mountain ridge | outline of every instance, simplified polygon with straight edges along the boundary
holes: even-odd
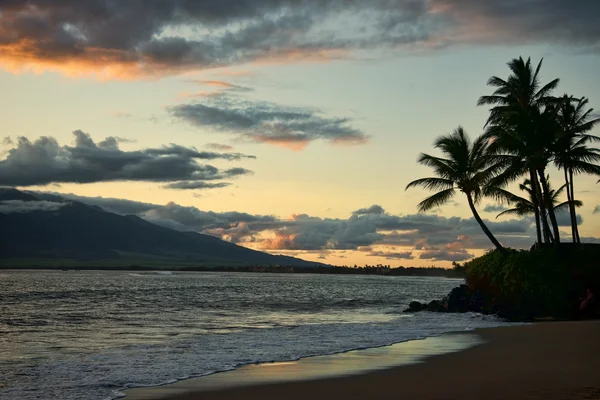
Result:
[[[30,265],[38,260],[51,264],[53,259],[58,263],[68,260],[75,262],[131,263],[131,265],[160,264],[170,264],[194,266],[230,266],[255,265],[268,266],[281,265],[299,267],[322,266],[327,264],[306,261],[298,258],[261,252],[224,241],[219,238],[192,231],[182,232],[154,224],[135,215],[119,215],[94,205],[89,205],[79,201],[63,198],[57,195],[41,196],[15,189],[0,189],[0,264]]]

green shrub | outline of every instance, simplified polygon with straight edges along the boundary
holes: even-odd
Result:
[[[486,312],[499,312],[515,319],[530,319],[536,317],[551,316],[561,318],[569,318],[576,313],[579,299],[588,287],[599,294],[600,284],[600,269],[597,264],[600,259],[600,246],[590,246],[579,248],[566,245],[558,249],[548,248],[529,251],[508,249],[504,254],[495,250],[466,263],[466,279],[469,287],[485,296]]]

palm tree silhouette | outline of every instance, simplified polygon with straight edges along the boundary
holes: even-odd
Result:
[[[493,76],[486,83],[496,89],[491,95],[479,97],[478,106],[491,105],[490,115],[486,124],[486,132],[484,136],[493,142],[490,147],[491,151],[502,155],[510,165],[504,173],[495,179],[495,186],[504,185],[519,178],[528,172],[532,187],[533,202],[539,206],[534,209],[538,244],[542,242],[541,224],[548,224],[545,215],[550,217],[556,243],[561,239],[555,214],[552,208],[546,212],[548,186],[545,170],[550,160],[549,146],[555,133],[556,98],[549,96],[559,83],[559,79],[555,79],[542,86],[539,74],[543,59],[534,70],[530,59],[525,60],[521,57],[507,63],[511,73],[506,80]]]
[[[434,169],[436,177],[418,179],[409,183],[405,188],[422,187],[426,189],[439,191],[419,203],[418,208],[420,212],[425,212],[433,208],[443,205],[452,199],[458,190],[464,193],[474,217],[484,232],[497,249],[504,251],[503,247],[488,228],[480,217],[475,206],[481,199],[483,195],[483,189],[491,179],[499,173],[504,166],[503,162],[488,154],[488,143],[485,138],[479,137],[472,143],[462,127],[458,127],[452,134],[438,137],[434,143],[434,147],[440,149],[446,158],[437,157],[422,153],[419,157],[418,162]]]
[[[501,201],[513,205],[513,208],[504,211],[498,214],[496,218],[507,215],[512,215],[520,217],[530,215],[535,213],[535,209],[538,207],[534,201],[534,195],[530,180],[527,179],[518,186],[520,190],[526,192],[526,197],[519,196],[501,188],[488,188],[487,194],[492,196]],[[552,208],[556,213],[568,210],[572,207],[580,207],[584,204],[581,201],[568,199],[567,201],[559,203],[560,197],[567,188],[568,190],[568,185],[564,184],[559,189],[555,190],[550,186],[548,196],[551,202],[545,206],[548,209]],[[550,235],[550,232],[545,232]]]
[[[567,197],[570,202],[574,197],[574,175],[584,173],[600,175],[600,167],[594,163],[600,161],[600,150],[588,147],[588,143],[600,141],[600,137],[588,134],[600,120],[600,118],[589,120],[593,109],[586,109],[588,102],[588,98],[575,99],[571,96],[564,95],[559,105],[559,111],[557,117],[557,122],[560,128],[560,132],[553,146],[553,159],[555,166],[564,171],[564,177],[567,188]],[[574,204],[572,202],[569,208],[571,222],[573,243],[581,243],[579,235]]]

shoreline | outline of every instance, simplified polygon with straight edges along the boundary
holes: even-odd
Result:
[[[173,385],[126,390],[126,399],[137,400],[147,399],[190,400],[276,398],[305,399],[312,396],[318,398],[335,396],[354,399],[373,397],[379,398],[450,399],[476,400],[484,398],[505,399],[591,399],[600,398],[600,340],[600,321],[573,321],[569,322],[544,322],[527,325],[486,328],[454,335],[476,335],[484,343],[449,353],[420,357],[419,361],[399,366],[392,366],[351,375],[296,380],[233,386],[231,378],[240,379],[244,374],[243,367],[230,371],[181,381]],[[210,387],[206,382],[208,377],[218,377],[216,386]],[[428,339],[399,343],[424,342]],[[176,391],[167,390],[180,384]]]
[[[278,360],[262,362],[253,362],[236,366],[231,369],[213,372],[205,375],[193,376],[167,383],[150,386],[134,387],[120,390],[126,400],[154,400],[171,398],[172,396],[200,392],[217,391],[234,387],[242,388],[300,381],[308,381],[361,375],[375,371],[425,362],[428,358],[460,351],[484,344],[484,340],[475,334],[475,329],[466,331],[451,331],[432,336],[410,339],[394,343],[371,347],[358,348],[327,354],[306,356],[293,359]]]

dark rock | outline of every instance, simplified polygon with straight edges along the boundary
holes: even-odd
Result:
[[[442,301],[443,308],[444,308],[449,312],[458,312],[463,313],[469,311],[469,307],[471,299],[473,292],[467,287],[469,286],[463,284],[458,287],[453,289]]]
[[[417,301],[413,301],[409,303],[409,308],[403,311],[406,312],[418,312],[424,310],[426,307],[427,306]]]
[[[437,300],[432,300],[427,306],[426,310],[432,312],[443,312],[445,311],[443,307],[441,302]]]

